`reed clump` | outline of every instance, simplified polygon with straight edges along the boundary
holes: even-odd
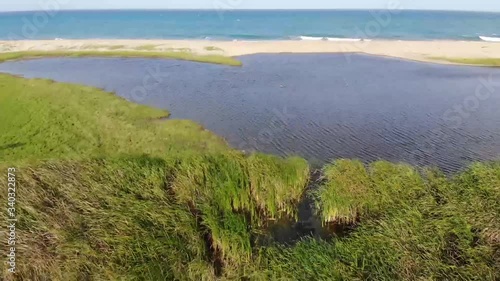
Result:
[[[301,196],[307,185],[308,166],[305,161],[297,158],[283,159],[260,155],[253,155],[248,158],[238,153],[228,153],[228,154],[196,156],[180,164],[172,187],[178,202],[189,205],[200,218],[201,223],[205,226],[212,241],[212,247],[221,252],[223,257],[241,258],[243,256],[250,258],[251,254],[252,235],[260,231],[266,220],[279,218],[294,213]]]
[[[376,161],[367,168],[361,161],[340,159],[324,168],[324,174],[326,182],[313,192],[318,213],[324,223],[353,223],[364,217],[374,217],[385,211],[408,207],[414,198],[420,197],[424,189],[424,182],[417,170],[409,165],[392,163],[384,161]]]

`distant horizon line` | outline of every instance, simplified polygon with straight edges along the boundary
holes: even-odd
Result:
[[[96,8],[92,8],[90,9],[60,9],[59,12],[87,12],[118,11],[230,11],[299,11],[378,11],[389,10],[391,9],[377,8],[330,8],[326,9],[314,8],[290,9],[270,9],[264,8],[242,9],[238,8],[230,9],[204,8],[134,8]],[[434,9],[411,9],[401,8],[402,11],[413,11],[436,12],[457,12],[496,13],[500,13],[500,10],[489,11],[483,10],[462,10],[456,9],[452,10]],[[0,13],[12,13],[35,12],[43,12],[47,10],[9,10],[1,11],[0,9]]]

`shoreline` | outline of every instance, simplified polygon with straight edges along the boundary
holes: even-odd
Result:
[[[332,41],[299,41],[287,40],[265,41],[217,41],[195,40],[115,39],[83,39],[81,40],[34,40],[0,41],[0,53],[35,51],[47,52],[54,51],[138,51],[149,52],[153,51],[186,52],[201,55],[221,55],[231,57],[263,53],[359,53],[428,62],[433,62],[449,64],[461,64],[445,59],[500,59],[500,43],[480,41],[402,41],[380,40],[352,42]]]

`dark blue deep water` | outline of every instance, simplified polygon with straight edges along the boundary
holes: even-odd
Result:
[[[132,39],[202,39],[225,40],[302,40],[350,38],[405,40],[481,40],[479,36],[492,37],[500,37],[500,13],[421,11],[403,11],[397,6],[388,6],[386,10],[348,10],[284,11],[248,11],[224,10],[238,7],[216,7],[209,11],[146,11],[142,10],[114,11],[58,11],[51,7],[46,11],[0,13],[0,40],[11,39],[54,39],[58,38],[69,39],[119,38]]]
[[[382,159],[407,162],[412,164],[438,166],[447,171],[457,171],[475,160],[500,160],[500,69],[432,64],[361,55],[325,54],[262,54],[239,57],[244,67],[235,67],[170,60],[101,58],[59,59],[45,59],[0,63],[0,71],[32,77],[50,78],[58,81],[78,83],[104,88],[132,101],[170,110],[173,118],[192,119],[225,138],[231,145],[242,150],[255,150],[282,155],[296,154],[305,157],[314,164],[320,164],[335,158],[357,158],[367,161]]]

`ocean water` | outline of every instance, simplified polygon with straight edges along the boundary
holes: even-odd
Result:
[[[57,58],[7,62],[0,64],[0,71],[32,77],[49,78],[58,81],[90,85],[105,89],[134,102],[166,109],[171,113],[171,118],[193,120],[226,139],[235,148],[247,151],[258,151],[280,155],[300,155],[316,167],[336,158],[356,158],[369,162],[381,159],[423,166],[437,166],[448,172],[455,172],[475,161],[500,160],[500,69],[431,64],[363,55],[351,55],[349,60],[342,54],[260,54],[238,57],[243,63],[242,68],[175,60],[104,58]]]
[[[256,11],[218,10],[195,11],[148,10],[106,11],[60,11],[16,12],[0,13],[0,40],[39,39],[87,39],[91,38],[122,39],[195,39],[218,40],[346,40],[371,39],[409,40],[466,40],[477,41],[482,40],[491,41],[500,40],[500,13],[462,12],[428,11],[405,11],[397,9],[385,10],[360,10]]]

